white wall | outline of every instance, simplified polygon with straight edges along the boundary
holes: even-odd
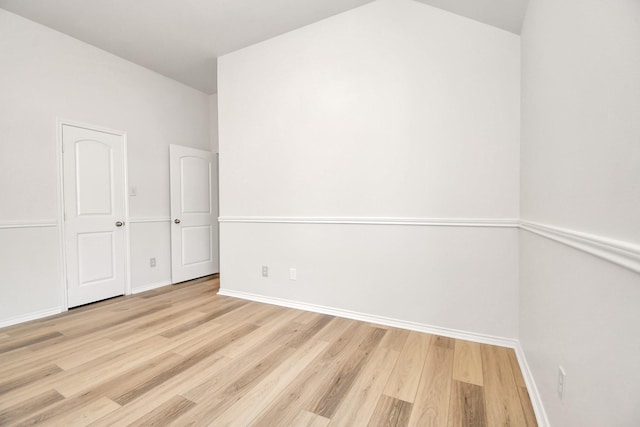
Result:
[[[56,142],[56,119],[61,118],[126,131],[128,140],[128,173],[130,185],[136,188],[137,196],[129,198],[131,224],[132,286],[139,289],[170,282],[169,237],[169,173],[168,144],[173,143],[204,149],[210,149],[209,120],[209,100],[207,95],[62,34],[0,9],[0,186],[1,190],[0,217],[0,253],[12,253],[11,261],[3,257],[0,266],[1,323],[33,314],[62,307],[59,264],[43,260],[57,260],[61,257],[53,236],[57,232],[58,202]],[[40,228],[15,228],[16,225],[32,225],[43,222],[51,226]],[[158,265],[154,270],[149,266],[149,257],[157,257]],[[16,247],[30,249],[16,251]]]
[[[219,75],[222,289],[226,292],[244,292],[323,305],[443,327],[512,338],[517,334],[517,242],[514,229],[451,226],[452,219],[493,220],[508,226],[519,214],[519,38],[512,34],[412,1],[382,0],[219,58]],[[317,224],[328,217],[359,221],[383,217],[390,225]],[[437,217],[439,225],[406,226],[398,224],[408,217],[427,222]],[[266,280],[260,277],[260,265],[269,265],[273,274]],[[299,269],[296,282],[287,280],[290,266]],[[275,218],[276,224],[254,223]],[[290,224],[291,218],[312,223]]]
[[[633,0],[602,1],[598,0],[531,0],[522,35],[522,220],[568,231],[588,234],[587,247],[599,240],[627,246],[633,255],[629,259],[640,259],[640,52],[640,2]],[[552,426],[640,426],[640,368],[640,277],[635,260],[636,272],[528,231],[521,231],[520,338]],[[556,392],[558,368],[561,364],[566,369],[567,379],[564,399],[560,400]]]

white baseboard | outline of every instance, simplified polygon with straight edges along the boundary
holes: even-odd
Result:
[[[141,287],[132,288],[131,290],[131,294],[136,294],[148,291],[162,287],[172,284],[171,280],[165,280],[163,281],[157,282],[150,284],[145,285]]]
[[[307,303],[284,299],[271,297],[221,288],[218,293],[219,295],[235,297],[248,300],[319,313],[325,314],[377,324],[449,337],[505,347],[516,348],[518,344],[518,340],[470,332],[424,324],[353,311]]]
[[[0,320],[0,328],[1,328],[17,324],[50,316],[62,313],[62,312],[67,311],[62,307],[58,307],[49,309],[17,316],[2,320]]]
[[[539,427],[549,427],[549,423],[536,385],[519,340],[440,327],[352,311],[290,300],[231,290],[221,288],[217,294],[232,297],[297,309],[325,314],[383,325],[470,341],[485,344],[495,345],[514,349],[530,396]]]
[[[537,422],[539,427],[549,427],[550,424],[543,406],[541,398],[532,373],[526,359],[524,351],[520,343],[518,342],[516,347],[514,348],[527,389],[535,414]]]

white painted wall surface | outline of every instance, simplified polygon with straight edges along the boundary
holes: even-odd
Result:
[[[25,228],[0,228],[0,269],[2,273],[0,281],[0,325],[7,323],[18,323],[45,314],[53,314],[60,311],[63,301],[63,295],[60,280],[61,275],[60,264],[59,236],[57,226],[49,227]]]
[[[470,217],[518,217],[519,153],[519,38],[513,34],[412,1],[382,0],[219,58],[219,110],[222,165],[221,178],[222,216],[249,215],[269,216]]]
[[[522,187],[522,218],[587,232],[629,242],[640,243],[640,79],[640,5],[637,0],[587,1],[572,0],[559,2],[548,0],[531,0],[522,35],[523,64]]]
[[[522,35],[522,193],[521,214],[523,219],[637,245],[640,241],[640,35],[640,2],[633,0],[600,1],[596,0],[531,0]],[[527,231],[521,231],[520,256],[520,339],[552,426],[640,426],[640,372],[638,365],[640,354],[640,274]],[[556,394],[559,365],[565,367],[567,378],[563,401]]]
[[[360,218],[518,218],[519,178],[519,38],[512,34],[416,2],[382,0],[219,58],[219,79],[222,288],[335,306],[377,315],[401,316],[433,325],[513,338],[517,329],[517,262],[509,262],[518,252],[513,233],[502,229],[444,228],[431,229],[396,226],[253,224],[223,222],[237,217]],[[264,281],[259,275],[260,266],[268,264],[275,273],[298,267],[297,282]],[[480,250],[474,259],[467,247]]]
[[[136,188],[137,196],[129,198],[130,218],[135,219],[169,219],[169,169],[168,146],[170,142],[209,150],[209,100],[207,95],[62,34],[0,9],[0,182],[2,198],[0,205],[0,223],[45,221],[56,222],[58,210],[56,143],[56,120],[60,118],[106,127],[127,132],[129,185]],[[16,263],[6,263],[2,259],[0,291],[4,304],[19,313],[37,312],[60,304],[59,293],[61,286],[58,267],[36,263],[25,275],[17,274],[17,266],[31,262],[25,258]],[[161,280],[170,280],[166,264],[169,260],[162,255],[168,250],[168,235],[160,237],[163,225],[131,224],[133,288],[146,287]],[[9,251],[24,239],[33,239],[33,233],[50,233],[40,229],[27,230],[19,229],[0,242],[3,251]],[[35,244],[28,254],[35,259],[43,257],[60,257],[57,249],[53,254],[48,243],[45,248]],[[11,289],[26,287],[33,287],[33,294],[49,295],[41,298],[23,298]],[[148,270],[149,258],[157,255],[159,264],[156,270]],[[0,310],[0,322],[11,315]],[[8,276],[14,277],[17,281],[3,280]],[[43,242],[51,236],[42,234]],[[35,280],[46,276],[45,281]]]
[[[518,230],[513,228],[475,228],[390,225],[308,224],[261,224],[223,223],[221,238],[225,248],[221,253],[223,288],[232,290],[379,316],[403,321],[504,338],[516,338],[517,332],[517,246]],[[269,265],[269,278],[261,277],[261,265]],[[296,281],[289,279],[289,268],[296,268]]]

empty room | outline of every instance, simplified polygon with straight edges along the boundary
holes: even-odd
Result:
[[[0,0],[0,425],[353,426],[479,426],[638,427],[640,423],[640,0],[247,0],[243,1],[101,0]]]

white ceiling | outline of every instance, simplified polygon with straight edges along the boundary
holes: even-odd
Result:
[[[0,0],[0,7],[86,42],[207,93],[216,93],[216,63],[219,56],[365,4],[373,0]],[[528,0],[417,0],[425,3],[519,34]]]

